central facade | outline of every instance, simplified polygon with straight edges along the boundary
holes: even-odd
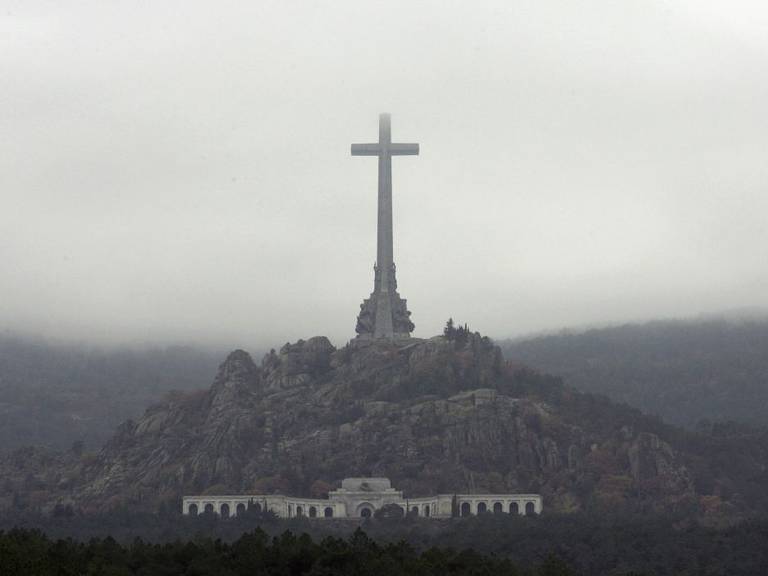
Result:
[[[381,114],[379,120],[379,142],[369,144],[351,144],[351,154],[357,156],[378,156],[378,207],[377,230],[377,255],[374,267],[374,289],[369,298],[363,302],[357,321],[356,331],[360,340],[384,339],[395,340],[408,339],[414,328],[406,302],[397,292],[396,269],[393,256],[392,176],[391,157],[397,155],[419,155],[419,144],[391,143],[391,123],[389,114]]]
[[[182,512],[186,515],[197,515],[203,513],[216,514],[222,517],[242,514],[250,507],[272,512],[280,518],[306,517],[315,518],[365,518],[373,516],[376,511],[386,507],[400,513],[433,518],[447,518],[487,513],[503,513],[525,515],[540,514],[542,509],[542,497],[536,494],[445,494],[416,498],[405,498],[402,491],[394,490],[388,478],[347,478],[343,480],[339,489],[329,492],[327,499],[300,498],[281,495],[223,495],[183,496]]]

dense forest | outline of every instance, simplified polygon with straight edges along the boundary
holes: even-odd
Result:
[[[0,532],[0,565],[10,574],[136,574],[157,575],[196,574],[233,576],[238,574],[321,575],[445,574],[558,576],[575,575],[605,576],[634,575],[679,576],[694,575],[751,576],[768,573],[768,522],[747,522],[734,527],[716,530],[663,517],[619,518],[615,516],[553,515],[531,518],[487,514],[482,516],[441,522],[412,518],[401,520],[368,520],[361,524],[307,519],[282,521],[272,518],[235,518],[224,520],[211,516],[189,518],[137,515],[124,512],[101,518],[80,518],[63,513],[49,519],[27,517],[26,527]],[[48,536],[37,529],[45,521]],[[107,532],[118,536],[104,538]]]
[[[563,333],[500,343],[507,359],[563,378],[566,383],[583,391],[604,394],[617,401],[626,403],[674,424],[691,427],[710,422],[734,421],[762,426],[768,421],[768,321],[701,320],[697,321],[663,321],[590,330],[578,333]]]
[[[244,535],[232,545],[208,539],[163,545],[146,544],[140,539],[125,547],[108,538],[83,544],[71,540],[52,542],[39,533],[15,530],[7,534],[0,534],[0,561],[9,574],[76,576],[83,574],[146,575],[156,576],[186,574],[213,576],[230,576],[258,574],[288,576],[320,576],[341,575],[370,576],[413,575],[426,576],[492,574],[499,576],[517,576],[523,574],[510,561],[491,556],[483,556],[475,552],[434,549],[418,554],[406,543],[378,545],[360,530],[347,540],[329,537],[317,544],[305,534],[298,537],[288,531],[270,541],[264,532],[258,530]],[[542,563],[533,570],[524,572],[533,576],[566,576],[575,573],[559,560],[551,558]]]
[[[171,390],[189,390],[207,387],[223,355],[188,347],[103,349],[81,345],[57,344],[0,334],[0,452],[24,446],[46,446],[58,449],[82,448],[81,443],[88,449],[96,450],[113,434],[116,426],[124,420],[141,415],[147,407],[158,401]]]

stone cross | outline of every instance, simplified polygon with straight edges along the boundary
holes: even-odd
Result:
[[[396,292],[396,283],[393,253],[392,184],[391,157],[397,155],[419,155],[419,144],[391,143],[390,114],[381,114],[379,118],[379,142],[369,144],[352,144],[350,153],[354,156],[378,156],[378,207],[377,230],[377,253],[374,291],[369,299],[363,303],[358,321],[357,332],[364,338],[408,338],[413,328],[405,303]]]

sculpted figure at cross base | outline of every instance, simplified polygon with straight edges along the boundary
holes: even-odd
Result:
[[[413,323],[410,319],[411,313],[407,308],[407,304],[406,300],[401,298],[395,293],[390,304],[392,316],[393,334],[392,338],[408,338],[415,327]],[[364,300],[360,307],[360,312],[357,319],[356,332],[362,338],[371,337],[375,330],[375,318],[376,310],[378,306],[377,296],[374,292],[370,297]]]
[[[371,295],[363,302],[358,316],[356,330],[359,339],[404,339],[409,337],[414,328],[406,302],[397,292],[396,269],[393,256],[392,188],[391,161],[392,155],[416,155],[420,152],[418,144],[391,143],[391,130],[390,115],[381,113],[379,120],[379,142],[371,144],[353,144],[351,148],[352,155],[378,156],[378,208],[377,231],[377,258],[374,268],[374,289]]]

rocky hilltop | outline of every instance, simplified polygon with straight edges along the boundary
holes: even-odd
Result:
[[[746,508],[741,486],[706,458],[707,444],[631,409],[565,387],[558,379],[509,363],[490,340],[476,333],[457,337],[437,337],[404,345],[382,344],[336,348],[323,336],[299,341],[267,354],[258,366],[244,350],[233,351],[222,364],[210,390],[175,395],[148,410],[138,421],[126,421],[96,457],[45,457],[33,451],[14,454],[3,461],[6,503],[27,496],[32,486],[47,493],[35,499],[42,506],[65,501],[86,512],[125,505],[153,511],[164,505],[177,510],[181,494],[273,492],[321,496],[342,477],[362,475],[387,476],[408,495],[483,491],[543,493],[548,510],[571,511],[585,508],[690,510],[698,514],[738,513]]]

